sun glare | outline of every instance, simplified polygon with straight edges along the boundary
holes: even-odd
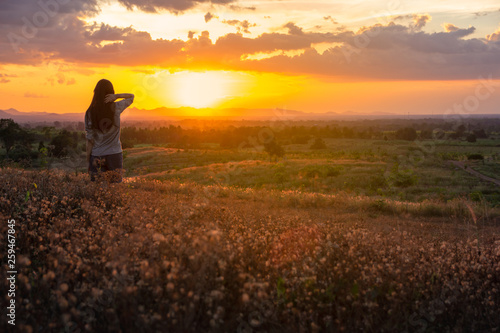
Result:
[[[182,106],[188,106],[198,108],[209,107],[213,107],[219,102],[223,101],[229,95],[231,87],[230,82],[230,78],[226,77],[223,72],[184,72],[178,74],[175,80],[176,93],[175,97]]]

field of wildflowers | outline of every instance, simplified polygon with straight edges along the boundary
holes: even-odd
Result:
[[[344,195],[305,194],[293,191],[238,189],[169,181],[139,180],[120,184],[90,183],[87,175],[52,171],[27,171],[3,168],[0,172],[0,242],[6,245],[7,219],[16,219],[17,251],[17,330],[25,332],[398,332],[500,332],[500,242],[498,213],[484,213],[479,203],[463,201],[413,204]],[[0,322],[3,331],[8,326],[3,313]],[[1,279],[2,290],[6,290],[8,281]],[[2,270],[7,271],[3,254]]]

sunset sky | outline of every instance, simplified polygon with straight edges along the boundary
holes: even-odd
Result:
[[[397,114],[500,113],[500,5],[497,0],[381,1],[213,0],[0,0],[0,109],[14,108],[20,111],[84,112],[90,103],[93,89],[99,79],[106,78],[112,81],[117,92],[136,94],[135,107],[142,109],[188,106],[199,108],[280,108],[314,112],[392,113]]]

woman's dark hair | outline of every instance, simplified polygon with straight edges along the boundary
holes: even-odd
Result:
[[[112,84],[109,80],[101,79],[96,85],[94,91],[94,95],[90,106],[87,111],[87,115],[90,117],[92,128],[99,130],[101,132],[107,132],[114,124],[114,112],[112,108],[113,103],[105,103],[104,100],[106,95],[110,94],[114,94],[114,89]]]

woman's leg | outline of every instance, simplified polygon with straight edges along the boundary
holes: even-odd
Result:
[[[89,170],[89,172],[91,177],[91,181],[95,181],[97,176],[108,170],[108,167],[106,161],[106,156],[95,156],[91,155],[89,163],[90,163]]]
[[[97,168],[97,164],[95,160],[96,158],[96,157],[92,155],[90,156],[89,165],[89,172],[91,179],[91,181],[95,181],[95,177],[96,177],[98,171]]]
[[[107,155],[105,156],[107,169],[108,170],[112,172],[111,178],[111,182],[115,182],[118,183],[122,182],[123,172],[123,154],[121,153],[116,153],[118,154]]]

